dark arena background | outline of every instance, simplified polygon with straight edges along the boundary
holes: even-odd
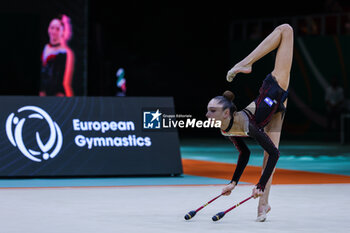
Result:
[[[236,228],[237,232],[263,232],[266,225],[270,232],[284,232],[287,225],[289,232],[347,232],[350,226],[346,218],[350,176],[350,2],[343,0],[284,1],[277,4],[267,1],[238,1],[187,3],[168,1],[44,0],[14,0],[1,3],[0,12],[0,104],[0,196],[6,203],[2,215],[4,232],[45,232],[48,227],[55,232],[169,232],[223,230]],[[227,224],[213,224],[210,218],[215,214],[247,198],[260,178],[265,151],[251,138],[244,139],[251,151],[249,162],[238,185],[230,196],[217,200],[201,211],[191,223],[183,219],[184,214],[199,207],[221,193],[222,188],[230,182],[240,153],[206,117],[208,101],[228,90],[234,92],[237,109],[242,110],[258,96],[263,80],[273,69],[277,50],[256,61],[250,74],[238,74],[232,82],[226,82],[227,72],[258,46],[280,24],[289,24],[293,29],[294,40],[293,57],[288,94],[288,105],[283,124],[279,147],[280,154],[273,177],[269,204],[273,207],[265,223],[254,223],[258,201],[250,200],[221,220]],[[329,91],[338,86],[336,107],[329,111]],[[45,221],[40,225],[26,225],[43,217]],[[60,43],[52,42],[58,34]],[[55,18],[58,23],[57,28],[52,27]]]

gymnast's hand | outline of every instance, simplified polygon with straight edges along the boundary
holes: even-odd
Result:
[[[263,191],[259,189],[255,186],[252,191],[252,195],[255,200],[258,196],[259,197],[262,196],[264,192]]]
[[[222,191],[222,195],[226,196],[230,195],[232,191],[235,187],[236,186],[236,182],[233,181],[233,182],[224,187]]]
[[[226,78],[228,82],[232,82],[233,78],[239,73],[244,73],[246,74],[251,73],[252,69],[252,66],[249,64],[244,64],[243,62],[239,62],[241,63],[238,63],[232,68],[228,71]]]

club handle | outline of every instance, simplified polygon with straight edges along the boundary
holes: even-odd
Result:
[[[205,204],[200,207],[196,210],[194,211],[198,212],[199,211],[208,205],[212,202],[219,198],[219,197],[223,195],[221,194],[217,196],[209,201]]]

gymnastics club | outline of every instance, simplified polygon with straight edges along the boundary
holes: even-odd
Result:
[[[240,205],[254,197],[253,195],[248,198],[244,200],[230,208],[225,211],[217,213],[217,214],[212,217],[212,219],[213,221],[217,221],[224,217],[226,213],[230,212],[232,210]]]
[[[184,217],[187,221],[188,220],[194,217],[198,211],[199,211],[208,205],[212,202],[219,198],[219,197],[223,195],[221,194],[217,196],[208,202],[197,209],[195,210],[193,210],[187,213]]]

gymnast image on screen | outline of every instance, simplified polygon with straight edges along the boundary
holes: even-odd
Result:
[[[61,17],[52,19],[48,27],[49,43],[45,45],[42,53],[41,62],[42,60],[41,73],[40,96],[62,96],[70,97],[74,96],[72,85],[72,82],[74,70],[74,54],[68,45],[68,43],[72,36],[72,28],[69,17],[63,14]]]

